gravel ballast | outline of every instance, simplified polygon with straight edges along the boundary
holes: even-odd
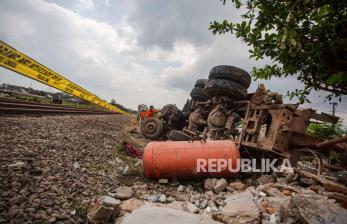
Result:
[[[112,161],[116,160],[116,146],[121,139],[126,125],[130,118],[123,115],[79,115],[77,116],[54,116],[32,117],[0,117],[0,184],[0,223],[84,223],[88,207],[97,197],[112,189],[117,188],[117,179],[113,178],[116,165]]]

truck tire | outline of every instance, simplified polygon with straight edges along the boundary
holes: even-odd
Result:
[[[161,109],[160,114],[161,112],[161,117],[166,121],[171,117],[175,117],[173,118],[179,119],[181,116],[181,111],[177,108],[178,107],[172,104],[168,104],[166,105]]]
[[[190,96],[196,101],[207,101],[209,98],[204,89],[205,88],[195,87],[191,90]]]
[[[187,141],[191,139],[192,138],[188,135],[184,133],[177,130],[171,130],[168,136],[168,139],[172,141]]]
[[[203,88],[204,88],[208,80],[209,79],[198,79],[195,84],[194,87]]]
[[[209,80],[205,87],[205,91],[208,96],[210,97],[219,96],[228,96],[236,100],[242,100],[246,99],[247,95],[247,88],[233,81],[224,79],[212,79],[210,80]]]
[[[248,73],[244,70],[234,66],[224,65],[220,65],[212,68],[209,75],[209,79],[225,79],[233,81],[238,83],[245,87],[247,89],[248,89],[251,83],[251,77],[249,73]]]
[[[163,132],[163,123],[160,119],[156,118],[148,118],[143,121],[141,125],[141,133],[147,138],[153,140],[158,138]]]

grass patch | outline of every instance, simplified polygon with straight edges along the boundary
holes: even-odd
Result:
[[[87,221],[88,208],[84,207],[80,204],[78,202],[74,202],[72,206],[73,210],[75,210],[75,216],[76,216],[84,220],[85,221]]]

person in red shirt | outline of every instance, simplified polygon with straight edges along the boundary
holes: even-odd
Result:
[[[160,111],[156,109],[151,105],[149,110],[146,111],[146,118],[150,118],[154,116],[155,114],[156,113]]]

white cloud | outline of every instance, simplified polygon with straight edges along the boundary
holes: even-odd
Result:
[[[77,11],[92,10],[95,6],[94,1],[92,0],[77,0],[77,1],[74,6],[74,7]],[[107,4],[106,1],[105,4]]]
[[[219,64],[228,64],[238,66],[250,72],[253,66],[261,65],[268,61],[256,62],[248,58],[248,48],[245,43],[230,35],[214,36],[208,30],[208,25],[210,21],[232,17],[237,20],[238,13],[234,10],[222,5],[219,1],[172,1],[168,2],[155,0],[143,1],[131,0],[127,1],[115,0],[111,2],[105,1],[80,0],[76,3],[64,2],[64,7],[40,0],[14,0],[12,1],[0,1],[0,39],[19,49],[48,67],[63,75],[94,93],[107,100],[114,98],[118,102],[126,106],[134,108],[141,103],[152,104],[159,107],[169,103],[176,103],[181,107],[189,96],[189,92],[197,78],[207,78],[210,68]],[[251,84],[250,91],[254,91],[259,82],[264,82],[269,89],[285,94],[289,90],[300,87],[299,82],[294,79],[274,79],[270,81],[258,81]],[[7,82],[18,83],[29,86],[31,81],[7,71],[0,69],[0,82]],[[320,110],[327,111],[328,106],[324,105]],[[41,85],[33,84],[39,88],[47,89]],[[341,106],[338,110],[342,110],[347,106]],[[312,98],[319,100],[316,96]]]

